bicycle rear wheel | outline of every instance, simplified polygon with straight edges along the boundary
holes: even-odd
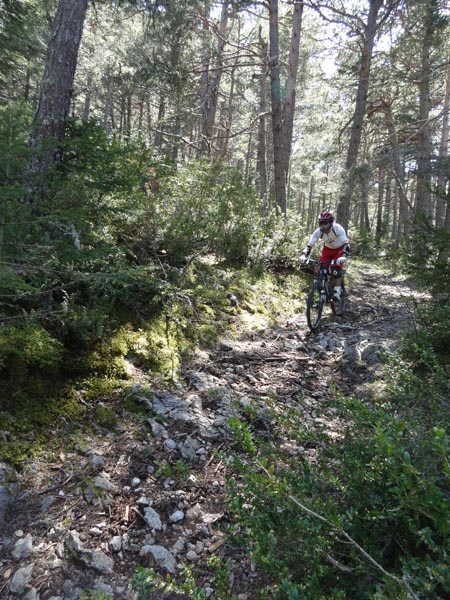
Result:
[[[344,282],[342,279],[341,284],[341,293],[339,298],[339,302],[333,301],[331,303],[331,308],[334,315],[339,316],[343,316],[343,315],[345,311],[345,304],[346,294]]]
[[[309,292],[307,300],[307,305],[306,312],[307,322],[310,329],[314,331],[320,326],[324,302],[325,301],[324,296],[321,292],[319,286],[315,283]]]

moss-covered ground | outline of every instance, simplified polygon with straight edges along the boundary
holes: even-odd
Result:
[[[82,345],[62,344],[38,327],[30,328],[27,343],[29,357],[24,356],[25,345],[18,346],[14,356],[5,355],[0,386],[2,397],[0,412],[0,429],[3,438],[0,448],[0,459],[19,467],[31,456],[49,448],[67,445],[67,435],[78,435],[80,431],[88,432],[93,422],[113,429],[118,417],[110,409],[101,406],[102,399],[110,397],[115,391],[131,384],[136,377],[143,378],[150,384],[170,386],[179,378],[184,366],[200,352],[215,347],[222,340],[255,335],[296,311],[303,312],[305,292],[310,279],[298,274],[278,274],[220,267],[203,262],[195,262],[172,287],[166,303],[157,307],[147,319],[132,319],[127,315],[110,314],[110,334],[90,343],[85,333]],[[39,338],[33,343],[33,330]]]

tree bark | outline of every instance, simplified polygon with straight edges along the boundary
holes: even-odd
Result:
[[[163,140],[163,132],[164,128],[163,126],[164,122],[166,103],[165,105],[165,100],[161,95],[159,104],[158,115],[156,126],[155,141],[155,148],[161,151]]]
[[[378,246],[383,236],[383,203],[385,187],[385,182],[386,178],[385,171],[384,167],[380,166],[378,170],[378,186],[377,207],[376,220],[375,239]]]
[[[444,227],[445,231],[449,234],[450,234],[450,179],[447,184],[446,203],[446,211]]]
[[[308,222],[307,220],[308,229],[310,229],[314,226],[315,222],[315,217],[314,210],[315,212],[314,201],[314,197],[315,181],[313,176],[311,176],[310,181],[308,199]]]
[[[270,29],[269,40],[271,83],[272,125],[274,173],[275,196],[277,205],[282,214],[286,215],[286,169],[283,163],[283,134],[282,111],[281,84],[280,77],[279,54],[278,9],[278,0],[268,0]]]
[[[88,0],[60,0],[57,12],[54,20],[44,73],[40,88],[38,107],[34,116],[30,145],[37,153],[31,169],[31,174],[34,180],[31,193],[37,192],[44,196],[51,165],[58,158],[60,144],[64,138],[66,126],[69,115],[71,96],[79,49]]]
[[[258,129],[257,162],[257,183],[260,198],[264,198],[267,192],[266,152],[266,119],[265,117],[267,109],[267,52],[268,46],[261,34],[261,26],[259,32],[260,55],[261,65],[260,98],[259,110]]]
[[[107,72],[104,77],[106,81],[106,94],[103,113],[103,123],[105,131],[109,133],[115,128],[114,125],[113,100],[113,91],[112,78],[111,73]]]
[[[393,116],[390,107],[386,104],[385,121],[389,136],[389,139],[392,151],[392,161],[396,184],[398,203],[398,213],[400,237],[401,238],[410,231],[410,225],[409,204],[405,184],[404,170],[401,159],[401,152]]]
[[[304,2],[296,2],[294,5],[292,22],[290,47],[289,56],[289,69],[286,84],[286,89],[285,98],[283,106],[283,157],[282,161],[288,170],[290,161],[293,135],[293,127],[295,107],[296,85],[299,63],[299,52],[303,11],[304,6]]]
[[[202,99],[203,115],[202,126],[201,155],[211,155],[215,119],[217,110],[220,84],[223,70],[223,57],[226,40],[228,24],[228,12],[229,0],[223,0],[220,24],[219,24],[217,56],[214,77],[210,78],[209,71],[205,69],[203,74],[202,93]],[[209,59],[204,66],[209,65]]]
[[[433,17],[431,13],[431,8],[427,7],[425,17],[425,28],[421,53],[421,70],[419,84],[419,124],[418,139],[416,147],[417,175],[417,181],[415,205],[415,217],[424,217],[429,221],[431,216],[431,135],[429,119],[431,105],[430,96],[431,63],[430,56],[433,41],[434,29]]]
[[[84,121],[88,121],[90,116],[91,97],[92,93],[93,82],[93,78],[91,74],[87,75],[86,89],[85,98],[82,119]]]
[[[283,100],[281,89],[279,46],[279,23],[278,0],[268,0],[269,16],[269,35],[270,57],[271,85],[272,119],[272,129],[274,164],[275,194],[277,206],[284,216],[287,212],[287,182],[292,141],[293,123],[295,104],[295,88],[298,69],[300,36],[303,10],[303,2],[295,2],[294,7],[291,35],[291,42],[289,56],[289,71],[286,83],[286,92]]]
[[[443,163],[448,156],[449,128],[450,93],[450,61],[446,72],[446,81],[444,101],[442,129],[439,151],[439,171],[436,194],[435,222],[437,227],[443,227],[445,223],[446,207],[446,186],[449,176],[444,170]]]
[[[354,114],[352,121],[349,143],[345,168],[346,173],[344,182],[337,209],[337,219],[346,229],[348,226],[350,211],[351,199],[353,194],[354,182],[354,169],[357,163],[358,151],[360,145],[367,99],[371,64],[372,60],[375,37],[377,26],[377,19],[379,11],[383,3],[383,0],[369,0],[370,4],[368,18],[362,34],[362,47]]]

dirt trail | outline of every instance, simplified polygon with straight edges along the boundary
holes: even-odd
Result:
[[[179,563],[190,563],[199,574],[199,584],[214,597],[205,564],[214,552],[233,562],[234,592],[241,600],[254,600],[259,587],[257,570],[229,544],[223,530],[229,518],[223,501],[229,475],[223,456],[235,452],[235,441],[227,426],[227,419],[251,407],[261,413],[253,423],[257,435],[269,435],[272,425],[264,410],[265,401],[276,402],[277,410],[301,406],[305,423],[331,435],[340,428],[333,411],[320,408],[336,389],[345,395],[356,394],[369,397],[383,385],[382,354],[392,350],[402,329],[413,326],[413,307],[424,298],[410,289],[405,281],[395,280],[370,269],[363,284],[351,285],[345,319],[333,317],[327,307],[320,332],[309,333],[304,315],[295,315],[256,335],[244,336],[239,340],[223,341],[217,349],[191,363],[178,387],[169,391],[151,389],[142,376],[124,392],[101,399],[101,406],[117,410],[121,419],[113,431],[94,425],[94,406],[87,417],[91,427],[89,436],[71,431],[67,449],[33,460],[19,477],[20,493],[4,524],[0,539],[0,597],[33,600],[73,600],[90,590],[102,590],[117,600],[130,600],[135,597],[129,582],[138,564],[177,573]],[[135,398],[140,412],[125,409],[124,398]],[[291,441],[278,438],[277,443],[288,447]],[[317,448],[306,448],[312,459]]]

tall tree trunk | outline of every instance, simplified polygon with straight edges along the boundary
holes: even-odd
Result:
[[[120,103],[120,110],[119,127],[119,131],[121,136],[125,135],[124,134],[126,123],[126,99],[124,93],[122,93]]]
[[[220,155],[222,158],[226,159],[229,152],[230,140],[231,133],[232,129],[233,119],[233,106],[235,99],[235,78],[237,66],[237,60],[231,70],[230,79],[230,88],[228,101],[224,108],[224,129],[223,134],[222,149]]]
[[[88,121],[90,114],[91,99],[92,93],[93,82],[93,78],[91,74],[87,75],[86,89],[85,98],[83,110],[82,121]]]
[[[207,118],[208,91],[210,74],[210,57],[208,40],[206,31],[209,31],[209,18],[207,14],[206,15],[202,15],[203,29],[205,33],[203,38],[202,59],[202,68],[200,82],[200,98],[202,114],[202,118],[200,128],[200,140],[199,157],[205,154],[209,154],[209,140],[205,138],[205,131],[206,127],[205,123]]]
[[[443,227],[445,223],[446,207],[446,183],[450,177],[443,168],[444,161],[448,156],[449,128],[450,93],[450,61],[446,72],[446,82],[444,102],[442,129],[439,150],[439,173],[437,183],[435,217],[435,222],[437,227]]]
[[[398,193],[396,197],[398,197],[398,211],[400,234],[401,238],[410,231],[411,227],[410,222],[410,206],[405,185],[404,169],[401,159],[401,150],[398,138],[398,135],[391,107],[391,102],[381,99],[371,105],[371,113],[380,112],[384,114],[384,123],[388,133],[389,143],[391,148],[393,173],[396,181],[396,186]]]
[[[431,134],[429,120],[431,106],[430,95],[431,64],[430,55],[432,47],[434,31],[434,23],[431,6],[425,7],[425,28],[422,48],[421,53],[421,70],[419,84],[419,124],[418,139],[416,147],[417,175],[417,181],[415,205],[415,215],[425,217],[428,221],[431,216]]]
[[[396,184],[392,190],[392,185],[389,190],[390,194],[389,198],[392,199],[392,240],[394,248],[398,248],[400,244],[399,225],[400,220],[399,217],[399,202],[398,187]]]
[[[447,184],[446,203],[446,211],[444,227],[446,232],[450,235],[450,179]]]
[[[385,204],[383,220],[383,226],[384,234],[381,239],[388,239],[388,235],[391,233],[392,207],[392,181],[388,172],[385,179]]]
[[[147,129],[146,136],[145,136],[148,141],[149,144],[151,144],[152,138],[152,124],[151,105],[150,96],[148,93],[146,96],[146,113],[147,117],[146,122]]]
[[[163,131],[164,127],[163,127],[165,112],[165,99],[161,96],[159,105],[157,122],[156,126],[155,143],[155,147],[161,152],[163,137]]]
[[[265,117],[267,109],[267,52],[268,46],[261,34],[261,26],[259,32],[260,55],[261,65],[260,96],[258,128],[257,163],[257,183],[260,198],[264,198],[267,192],[266,152],[266,119]]]
[[[299,63],[299,52],[303,11],[304,6],[303,2],[294,2],[292,22],[290,47],[289,56],[289,67],[286,85],[285,99],[283,105],[283,156],[282,163],[289,168],[293,134],[293,127],[295,107],[296,85]]]
[[[56,15],[53,24],[44,73],[41,84],[38,106],[34,116],[30,144],[33,149],[40,152],[36,157],[31,168],[31,173],[35,180],[30,191],[44,195],[50,167],[58,157],[60,144],[64,138],[66,126],[69,115],[72,89],[88,0],[60,0]]]
[[[30,97],[31,83],[31,74],[30,69],[28,66],[25,73],[25,81],[23,95],[23,99],[26,103],[28,102]]]
[[[383,3],[383,0],[369,0],[370,5],[368,18],[362,34],[362,47],[354,114],[353,116],[346,162],[345,167],[345,178],[337,209],[337,219],[344,227],[348,227],[350,212],[350,208],[354,185],[354,175],[353,171],[357,164],[358,151],[360,144],[366,107],[370,73],[376,31],[377,29],[377,19],[379,11]]]
[[[287,184],[292,138],[295,103],[295,88],[298,69],[300,36],[303,10],[303,2],[295,2],[292,21],[291,40],[289,56],[289,70],[286,85],[286,95],[282,100],[281,85],[279,47],[279,21],[278,0],[268,0],[269,14],[269,26],[271,85],[272,119],[272,128],[274,163],[275,193],[277,205],[284,216],[287,212]]]
[[[378,170],[378,188],[377,205],[376,220],[375,239],[378,246],[380,242],[383,234],[383,203],[385,187],[385,182],[386,178],[385,171],[384,167],[380,166]]]
[[[309,189],[308,202],[308,217],[307,219],[308,229],[312,228],[315,222],[314,207],[314,195],[315,181],[313,176],[311,176]]]
[[[131,132],[132,110],[132,94],[131,92],[127,94],[126,103],[126,119],[125,136],[127,140],[131,140]]]
[[[254,131],[250,130],[248,138],[246,157],[245,164],[245,169],[244,180],[246,185],[250,186],[252,182],[250,174],[250,166],[252,162],[252,158],[253,136],[253,132]]]
[[[179,140],[181,136],[181,131],[182,127],[180,114],[181,112],[181,107],[177,102],[176,111],[175,121],[174,128],[174,132],[175,140],[172,146],[172,159],[174,166],[177,163],[180,146]]]
[[[105,131],[111,133],[115,128],[115,121],[113,105],[113,83],[111,73],[107,72],[105,76],[106,82],[106,96],[104,105],[103,116],[103,120]]]
[[[287,166],[283,164],[283,137],[282,106],[280,72],[279,59],[278,4],[278,0],[268,0],[270,29],[269,42],[271,80],[272,127],[274,174],[275,197],[277,205],[282,214],[286,215],[286,176]]]
[[[360,219],[360,231],[364,233],[366,232],[370,232],[370,223],[368,205],[369,186],[368,173],[364,173],[361,184],[362,186],[361,212]]]
[[[143,139],[143,130],[144,108],[144,97],[145,96],[141,95],[138,101],[138,115],[137,132],[139,137]]]
[[[222,10],[218,33],[218,41],[217,56],[215,66],[215,75],[211,79],[207,70],[203,71],[206,78],[203,82],[202,102],[203,112],[202,129],[201,154],[210,156],[211,152],[211,145],[213,140],[214,126],[218,103],[220,84],[223,71],[223,58],[225,46],[227,41],[228,15],[229,0],[222,0]]]

